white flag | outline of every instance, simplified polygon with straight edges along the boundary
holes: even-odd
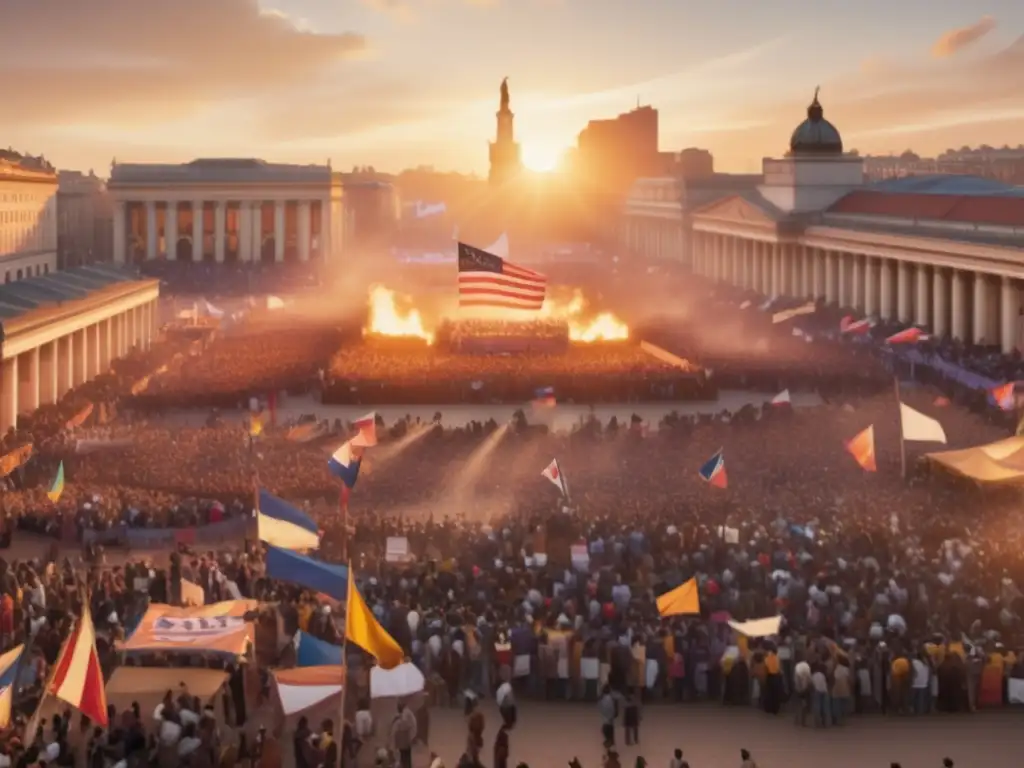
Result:
[[[810,301],[804,305],[791,309],[785,310],[778,312],[773,315],[773,323],[777,324],[802,315],[813,314],[816,310],[816,305],[814,301]]]
[[[903,439],[909,441],[936,442],[946,444],[947,439],[941,423],[917,411],[900,402],[900,410]]]
[[[507,260],[509,257],[509,245],[507,233],[502,233],[495,242],[483,250],[491,254]]]
[[[772,398],[771,403],[773,405],[791,405],[791,397],[788,388],[782,391]]]
[[[569,498],[568,486],[564,476],[558,464],[557,459],[553,459],[546,468],[542,471],[542,475],[559,488],[564,497]]]

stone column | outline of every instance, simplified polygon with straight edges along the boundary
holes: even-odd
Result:
[[[930,320],[929,305],[929,284],[927,267],[921,263],[912,267],[915,278],[916,295],[914,305],[914,320],[917,325],[931,328],[934,333],[936,324]]]
[[[820,253],[824,261],[825,282],[824,291],[826,304],[831,305],[837,303],[838,277],[836,273],[836,261],[834,252],[829,251],[821,251]]]
[[[0,361],[2,368],[2,386],[0,386],[0,432],[5,434],[12,427],[16,427],[19,408],[19,382],[18,357],[14,357]]]
[[[78,387],[85,383],[88,379],[87,365],[88,359],[88,342],[85,329],[81,329],[73,333],[74,343],[75,348],[74,353],[74,372],[73,386]]]
[[[74,387],[74,359],[73,336],[67,335],[60,337],[57,341],[57,350],[58,358],[57,362],[58,394],[58,401]]]
[[[262,208],[262,201],[253,202],[253,210],[251,219],[252,227],[252,260],[258,262],[262,260],[263,247],[262,224],[263,211]]]
[[[88,340],[89,356],[87,363],[88,375],[90,379],[94,378],[105,370],[102,365],[102,359],[100,345],[100,328],[98,323],[94,323],[86,328]]]
[[[742,241],[737,237],[730,237],[730,246],[732,261],[732,282],[737,287],[743,287],[743,258],[744,254],[742,246]]]
[[[951,302],[952,306],[952,333],[953,337],[962,341],[968,341],[967,333],[966,296],[967,289],[964,274],[961,270],[955,269],[952,272]]]
[[[994,341],[988,336],[987,320],[988,316],[988,296],[986,275],[977,272],[973,273],[973,308],[972,339],[975,344],[986,342],[990,343]]]
[[[837,264],[836,270],[837,274],[837,306],[841,308],[849,305],[849,276],[847,273],[847,268],[846,261],[842,253],[834,251],[829,251],[829,257],[835,259]]]
[[[113,228],[113,235],[112,240],[114,253],[113,258],[115,263],[122,264],[126,262],[127,214],[125,201],[118,200],[114,202]]]
[[[865,279],[863,263],[863,256],[858,253],[851,253],[849,257],[851,264],[851,290],[850,307],[859,312],[863,312],[864,304],[864,293]]]
[[[203,241],[204,211],[203,201],[199,200],[192,200],[192,213],[193,217],[192,224],[192,258],[193,262],[202,262],[204,253]]]
[[[251,221],[252,209],[251,202],[247,201],[242,201],[239,205],[239,217],[238,221],[239,233],[239,253],[238,257],[240,262],[244,263],[252,260],[251,250],[252,234],[252,228]]]
[[[279,263],[283,262],[285,250],[285,200],[276,200],[274,209],[275,245],[275,261]]]
[[[815,298],[814,293],[813,279],[814,271],[813,273],[812,255],[809,247],[801,244],[797,246],[798,255],[802,262],[802,273],[801,296],[805,298]]]
[[[933,333],[937,336],[942,337],[949,334],[948,311],[949,304],[947,298],[948,292],[947,279],[942,267],[935,266],[932,273],[932,321],[931,326]]]
[[[156,259],[158,255],[158,241],[156,204],[153,200],[145,202],[146,220],[146,257],[147,261],[152,261]]]
[[[1020,298],[1016,283],[1012,278],[1003,276],[1001,283],[1000,310],[1000,341],[1003,354],[1011,354],[1017,347],[1018,341],[1017,337],[1018,323],[1018,318],[1020,310]]]
[[[873,316],[878,314],[878,266],[877,259],[869,256],[865,256],[864,272],[865,274],[864,297],[864,313],[868,316]]]
[[[215,259],[217,263],[223,263],[225,256],[226,214],[226,203],[223,201],[217,201],[215,209],[215,222],[214,226],[215,230]]]
[[[788,245],[788,257],[791,263],[791,293],[793,297],[800,298],[804,296],[803,286],[804,264],[801,246],[795,243]]]
[[[38,347],[21,354],[18,361],[19,384],[18,391],[18,413],[31,413],[38,409],[40,403],[39,399],[40,391],[39,385],[40,377],[39,351]],[[26,378],[25,373],[26,369],[28,373]]]
[[[177,201],[169,201],[165,203],[165,233],[166,255],[167,260],[175,260],[177,256],[178,226],[178,205]]]
[[[312,215],[309,200],[299,201],[299,261],[309,261],[309,245],[313,238],[312,225]],[[667,233],[664,229],[659,232],[658,251],[658,258],[665,258],[668,254],[668,238],[665,237]]]
[[[759,293],[763,293],[763,283],[762,264],[760,258],[760,245],[759,241],[753,240],[749,242],[751,263],[752,289]]]
[[[897,262],[897,317],[901,322],[908,323],[913,322],[913,303],[911,286],[912,278],[912,265],[901,260]]]
[[[57,339],[40,347],[40,374],[39,393],[41,405],[51,405],[57,402],[59,398],[58,369],[59,352]]]
[[[880,279],[881,299],[880,316],[886,320],[891,320],[895,317],[894,296],[895,279],[892,259],[885,258],[880,260]]]

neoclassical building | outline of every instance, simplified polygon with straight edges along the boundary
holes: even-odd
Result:
[[[625,247],[647,258],[681,262],[698,274],[772,297],[809,298],[862,315],[918,325],[938,335],[1000,347],[1005,353],[1022,346],[1019,317],[1024,276],[1024,189],[967,176],[919,176],[866,184],[862,159],[844,152],[840,133],[826,118],[816,95],[805,119],[792,134],[789,150],[783,158],[763,160],[763,175],[752,185],[746,177],[730,177],[735,191],[693,206],[686,196],[687,182],[675,178],[638,180],[625,207],[619,235]]]
[[[5,284],[48,273],[57,269],[57,202],[58,180],[55,172],[36,158],[23,158],[15,153],[0,151],[0,270]]]
[[[114,263],[136,263],[158,259],[221,262],[275,262],[331,259],[341,246],[344,226],[341,174],[333,172],[330,166],[274,164],[255,159],[200,159],[184,164],[113,164],[108,189],[114,200],[113,229]]]

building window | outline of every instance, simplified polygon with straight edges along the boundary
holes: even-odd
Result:
[[[49,274],[49,265],[44,263],[43,268],[43,273],[45,274]]]
[[[22,269],[18,269],[16,275],[16,280],[20,281],[23,277],[23,271]]]
[[[5,284],[9,284],[11,281],[11,275],[9,270],[5,272]]]

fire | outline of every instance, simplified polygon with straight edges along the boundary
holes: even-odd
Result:
[[[366,333],[397,337],[411,337],[424,339],[428,344],[433,343],[434,335],[426,330],[419,312],[414,307],[404,311],[399,308],[396,299],[396,293],[381,285],[375,285],[371,287],[369,298],[369,321]]]
[[[585,318],[586,301],[580,289],[575,289],[569,301],[563,302],[551,297],[546,300],[541,312],[541,316],[564,320],[569,326],[570,341],[590,343],[601,341],[614,341],[627,340],[629,336],[629,327],[610,312],[604,312],[590,318]]]

